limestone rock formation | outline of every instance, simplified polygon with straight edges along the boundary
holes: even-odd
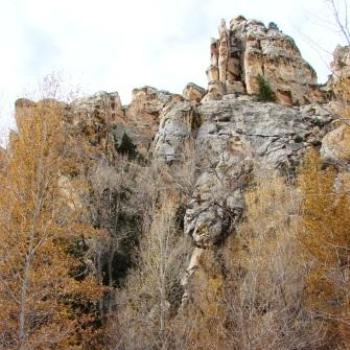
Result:
[[[122,123],[124,119],[124,115],[119,94],[116,92],[110,93],[104,92],[100,92],[91,96],[75,99],[69,106],[66,120],[71,125],[75,132],[84,133],[88,136],[90,143],[97,145],[98,144],[105,148],[107,147],[107,143],[113,139],[112,130],[115,130],[117,123]]]
[[[302,57],[293,39],[280,31],[276,25],[272,23],[267,27],[262,23],[255,20],[248,20],[240,16],[231,21],[229,27],[223,19],[219,28],[219,40],[212,39],[211,48],[211,64],[207,71],[209,83],[207,99],[219,99],[223,94],[239,93],[258,94],[259,90],[257,79],[259,75],[264,77],[275,93],[278,102],[288,105],[309,103],[311,99],[322,101],[323,95],[317,87],[317,77],[315,71]]]
[[[329,86],[336,98],[345,100],[345,102],[350,102],[350,92],[348,87],[350,83],[350,46],[337,46],[333,54],[333,62],[331,63],[332,75],[329,82],[328,81]]]
[[[188,83],[185,88],[183,92],[183,96],[188,100],[196,102],[200,102],[204,96],[206,92],[207,91],[203,88],[194,83]]]
[[[83,123],[89,121],[95,120],[114,121],[123,116],[123,111],[121,101],[118,93],[116,92],[110,93],[104,92],[100,92],[88,97],[79,98],[73,101],[70,105],[72,112],[71,116],[73,124]]]
[[[146,156],[149,149],[158,129],[160,114],[163,108],[170,100],[172,95],[169,91],[159,90],[149,86],[145,86],[145,87],[133,90],[131,103],[126,108],[125,115],[126,127],[127,133],[138,147],[139,152]]]
[[[163,112],[158,134],[155,140],[155,156],[168,162],[181,159],[182,145],[191,137],[195,142],[198,161],[197,166],[200,170],[191,201],[189,201],[185,217],[185,232],[193,237],[195,244],[200,247],[210,246],[222,240],[230,231],[242,213],[244,206],[242,194],[250,179],[250,173],[254,162],[262,162],[267,167],[277,168],[287,174],[292,173],[299,164],[305,149],[312,145],[320,145],[333,117],[327,110],[318,105],[292,108],[273,103],[259,103],[232,95],[227,95],[224,99],[217,101],[206,101],[192,111],[188,103],[180,101],[167,107]],[[202,123],[198,128],[192,129],[188,119],[189,112]]]
[[[34,112],[38,106],[45,105],[56,106],[65,110],[65,121],[74,134],[85,134],[89,139],[91,144],[100,145],[105,148],[108,142],[114,143],[119,147],[125,134],[129,137],[133,144],[137,147],[139,152],[146,156],[153,140],[158,129],[160,114],[164,106],[169,102],[173,95],[171,93],[146,86],[142,88],[133,90],[132,99],[131,103],[126,107],[122,105],[121,100],[117,92],[110,93],[102,91],[90,96],[78,98],[67,104],[59,101],[46,99],[36,102],[22,98],[17,100],[15,106],[16,110],[15,114],[17,119],[21,118],[21,114],[27,116]]]
[[[184,100],[183,97],[175,95],[170,103],[164,107],[160,117],[159,130],[154,141],[154,158],[164,161],[168,163],[177,160],[181,160],[181,153],[185,140],[191,136],[191,129],[193,114],[193,110],[190,101]]]

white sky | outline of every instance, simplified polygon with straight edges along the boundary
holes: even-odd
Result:
[[[116,91],[120,93],[123,103],[129,103],[132,88],[148,85],[174,92],[181,92],[187,82],[191,81],[206,87],[205,70],[209,63],[209,38],[217,36],[217,27],[221,18],[230,19],[241,14],[248,18],[255,18],[267,23],[273,21],[287,34],[291,35],[296,41],[303,55],[317,71],[321,82],[325,81],[329,72],[325,62],[329,63],[330,58],[326,51],[331,52],[342,38],[328,22],[332,17],[323,0],[128,0],[0,0],[0,133],[4,134],[9,126],[13,125],[11,114],[13,104],[16,98],[27,95],[26,91],[32,91],[44,76],[54,71],[59,71],[71,85],[79,85],[85,93],[91,93],[101,90]]]

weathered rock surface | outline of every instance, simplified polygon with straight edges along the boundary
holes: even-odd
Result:
[[[293,179],[297,168],[300,164],[308,147],[320,147],[324,141],[326,148],[332,135],[332,121],[337,118],[328,110],[326,105],[314,104],[290,107],[275,103],[259,103],[247,95],[239,96],[232,94],[223,96],[221,100],[202,100],[201,104],[194,106],[187,101],[174,101],[165,107],[162,113],[160,126],[154,145],[154,159],[160,159],[171,165],[184,159],[185,144],[189,139],[195,145],[194,158],[196,172],[194,185],[190,199],[185,203],[184,230],[185,234],[191,237],[195,247],[187,269],[181,282],[184,289],[182,307],[186,306],[191,294],[191,280],[199,266],[201,257],[206,249],[218,249],[225,241],[226,237],[234,232],[244,213],[245,206],[244,193],[250,185],[254,184],[254,167],[259,166],[265,169],[279,169],[282,174]],[[343,188],[344,176],[338,178],[339,188]],[[336,145],[337,151],[342,145]]]
[[[103,148],[107,148],[108,144],[116,142],[114,139],[117,135],[117,123],[121,124],[124,123],[124,115],[120,98],[117,92],[110,93],[104,92],[100,92],[91,96],[75,99],[69,106],[66,121],[72,126],[74,133],[82,133],[86,135],[92,145],[99,145]]]
[[[190,138],[192,127],[192,120],[194,116],[193,108],[190,101],[184,99],[180,96],[174,96],[171,102],[167,105],[166,105],[161,114],[160,119],[159,130],[155,138],[154,145],[154,156],[155,158],[168,163],[177,160],[181,160],[181,152],[185,143],[185,140]]]
[[[349,89],[350,81],[350,47],[346,46],[337,46],[333,54],[333,61],[331,64],[332,75],[328,84],[336,98],[343,100],[348,103],[350,102],[350,93]]]
[[[142,88],[133,90],[131,103],[126,108],[125,115],[127,132],[137,146],[140,152],[146,155],[155,136],[158,130],[160,114],[164,106],[170,101],[172,94],[166,91],[156,89],[152,87],[147,86]]]
[[[94,145],[99,145],[106,149],[108,143],[113,144],[118,147],[121,143],[125,134],[129,137],[132,143],[136,146],[138,151],[145,156],[148,156],[148,152],[152,142],[158,130],[160,114],[163,108],[171,99],[173,95],[169,92],[156,89],[148,86],[143,88],[133,90],[132,101],[128,106],[124,107],[117,92],[108,93],[103,91],[90,96],[83,97],[75,99],[69,104],[50,99],[43,100],[36,102],[23,98],[17,100],[15,105],[16,111],[16,118],[20,119],[22,115],[28,116],[36,111],[37,107],[49,104],[51,108],[55,106],[64,109],[65,121],[74,135],[83,134],[88,138],[90,143]]]
[[[212,39],[211,48],[211,64],[207,71],[209,83],[207,99],[217,99],[224,94],[239,93],[258,94],[259,88],[257,78],[260,74],[269,83],[275,94],[278,102],[288,105],[299,104],[304,104],[314,100],[321,101],[325,98],[317,86],[317,76],[314,70],[302,57],[293,39],[280,31],[276,25],[272,23],[267,27],[262,23],[255,20],[248,20],[241,16],[231,20],[228,28],[224,19],[219,28],[219,40]]]
[[[168,162],[181,159],[182,146],[190,136],[195,142],[199,174],[191,200],[188,205],[185,217],[185,232],[193,237],[195,244],[200,247],[206,247],[220,242],[230,231],[242,213],[244,206],[242,194],[250,179],[250,175],[254,162],[261,162],[267,167],[280,169],[287,174],[292,174],[299,163],[306,148],[311,145],[320,145],[327,129],[327,125],[332,121],[332,117],[328,111],[319,105],[310,105],[303,107],[287,107],[273,103],[257,103],[248,99],[237,98],[233,95],[227,95],[223,100],[203,102],[198,108],[192,110],[188,102],[182,101],[173,104],[164,109],[158,134],[155,140],[155,156]],[[188,117],[191,112],[200,122],[200,127],[192,129]]]
[[[340,126],[328,133],[323,139],[321,150],[321,155],[326,162],[340,166],[345,167],[350,166],[350,125],[344,122]]]
[[[185,88],[183,92],[183,96],[188,100],[196,102],[200,102],[204,96],[206,92],[207,91],[203,88],[194,83],[188,83]]]

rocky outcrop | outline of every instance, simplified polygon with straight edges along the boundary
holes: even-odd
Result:
[[[188,83],[183,91],[183,95],[187,100],[195,102],[200,102],[206,93],[206,90],[203,88],[194,83]]]
[[[124,114],[120,98],[118,93],[116,92],[109,93],[105,92],[100,92],[88,97],[79,98],[75,100],[70,104],[72,123],[76,125],[80,123],[88,123],[94,120],[96,121],[99,120],[106,122],[115,122],[118,118],[122,118]]]
[[[175,96],[171,102],[163,109],[160,119],[159,130],[155,138],[154,145],[154,158],[167,163],[181,160],[181,154],[186,140],[190,138],[192,127],[193,110],[190,101],[185,100],[180,96]]]
[[[66,117],[66,122],[71,134],[74,135],[84,134],[89,143],[94,146],[99,146],[110,154],[111,150],[107,151],[108,147],[114,149],[114,145],[119,143],[124,132],[117,126],[125,123],[124,113],[119,95],[117,92],[108,93],[106,92],[100,92],[91,96],[79,98],[73,101],[68,107],[68,111]]]
[[[244,207],[242,193],[251,180],[250,173],[254,163],[261,162],[267,167],[279,169],[287,175],[293,173],[301,160],[306,148],[312,145],[320,145],[332,119],[331,114],[318,104],[292,108],[273,103],[257,103],[246,97],[237,98],[233,95],[228,95],[218,101],[206,101],[193,110],[187,101],[180,101],[168,106],[163,112],[158,134],[155,140],[155,156],[168,162],[181,159],[183,146],[190,137],[194,140],[196,147],[197,167],[199,171],[192,198],[188,204],[185,219],[185,232],[191,236],[198,247],[208,247],[221,241],[232,229],[241,216]],[[192,129],[189,120],[189,113],[201,122],[197,128]]]
[[[163,110],[158,134],[155,140],[154,158],[163,160],[169,164],[182,161],[185,143],[190,139],[195,145],[196,179],[190,200],[186,204],[184,223],[185,234],[191,236],[195,247],[186,272],[182,280],[184,291],[182,306],[185,305],[189,297],[188,284],[197,268],[202,255],[206,249],[220,246],[228,235],[234,231],[244,212],[244,193],[249,185],[254,183],[253,167],[259,163],[268,168],[276,168],[288,176],[293,175],[303,156],[306,149],[311,146],[319,146],[328,130],[333,117],[325,108],[317,104],[313,104],[301,107],[287,107],[273,103],[258,103],[248,96],[226,95],[221,101],[205,101],[196,107],[180,98],[172,101]]]
[[[132,93],[132,101],[126,108],[125,112],[127,133],[138,147],[139,152],[146,156],[153,140],[158,130],[159,121],[160,115],[163,108],[172,98],[172,94],[166,91],[156,89],[152,87],[147,86],[139,89],[134,89]]]
[[[313,104],[297,107],[289,107],[274,103],[261,103],[246,95],[238,96],[233,94],[224,96],[221,100],[203,100],[201,104],[194,106],[183,100],[174,101],[165,107],[162,113],[159,131],[155,139],[154,159],[160,159],[171,165],[184,159],[185,144],[189,141],[195,145],[194,156],[192,160],[195,164],[195,179],[190,199],[185,203],[184,228],[185,234],[191,237],[194,247],[191,259],[181,282],[184,290],[182,301],[182,308],[186,305],[191,295],[190,286],[195,273],[198,268],[201,257],[207,249],[217,250],[225,241],[226,237],[234,232],[244,213],[244,193],[254,182],[254,168],[260,164],[265,169],[279,169],[281,173],[288,177],[293,178],[307,148],[314,146],[319,147],[324,137],[332,127],[333,116],[324,105]]]
[[[333,54],[333,61],[331,64],[332,75],[328,84],[330,89],[333,93],[336,99],[345,100],[344,102],[349,103],[350,101],[350,90],[349,86],[350,82],[350,46],[337,46]]]
[[[73,135],[84,134],[92,145],[99,145],[104,148],[111,146],[118,148],[121,144],[126,135],[135,146],[140,154],[147,157],[152,142],[158,130],[159,120],[162,109],[171,99],[173,95],[169,92],[156,89],[148,86],[143,88],[133,90],[132,99],[131,103],[127,106],[123,106],[118,93],[114,92],[110,93],[102,91],[90,96],[78,98],[67,104],[52,99],[48,99],[35,102],[28,99],[18,99],[15,103],[17,120],[24,116],[28,116],[35,112],[39,106],[44,105],[56,106],[65,111],[64,114],[67,125]]]
[[[239,93],[246,93],[254,96],[259,93],[258,75],[264,77],[275,93],[277,101],[285,105],[302,104],[317,100],[322,101],[325,95],[317,88],[317,77],[314,70],[302,57],[293,39],[281,32],[273,22],[267,27],[262,23],[255,20],[248,20],[240,16],[231,21],[228,27],[223,19],[219,28],[219,40],[212,39],[211,48],[211,64],[207,71],[209,83],[207,99],[217,99],[226,94]]]

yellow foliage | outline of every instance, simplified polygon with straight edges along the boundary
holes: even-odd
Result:
[[[46,102],[17,115],[18,135],[10,144],[5,171],[0,173],[0,307],[1,313],[0,330],[3,346],[7,349],[39,349],[81,349],[85,341],[89,341],[90,324],[89,315],[79,310],[84,304],[93,306],[101,295],[102,291],[94,279],[76,280],[72,271],[80,263],[68,250],[71,241],[87,231],[92,235],[97,233],[81,225],[76,225],[79,214],[75,212],[66,210],[66,206],[58,180],[62,163],[62,151],[65,146],[65,138],[62,120],[63,112],[58,105]]]
[[[302,219],[299,229],[299,239],[302,245],[304,253],[304,258],[310,269],[306,283],[307,306],[320,317],[327,321],[329,334],[349,345],[350,309],[350,281],[349,277],[350,271],[350,236],[349,232],[350,222],[350,198],[349,193],[339,190],[336,185],[336,170],[332,168],[322,169],[320,160],[316,151],[310,151],[305,160],[305,164],[299,177],[299,185],[303,198],[301,208]]]
[[[199,268],[195,273],[191,282],[191,289],[190,300],[183,315],[178,318],[177,322],[181,322],[182,326],[176,327],[177,331],[181,330],[183,332],[182,337],[187,340],[184,344],[187,349],[200,350],[213,349],[229,349],[228,333],[226,328],[227,314],[227,310],[224,303],[224,277],[220,268],[215,262],[215,253],[209,249],[200,259],[199,264]]]

